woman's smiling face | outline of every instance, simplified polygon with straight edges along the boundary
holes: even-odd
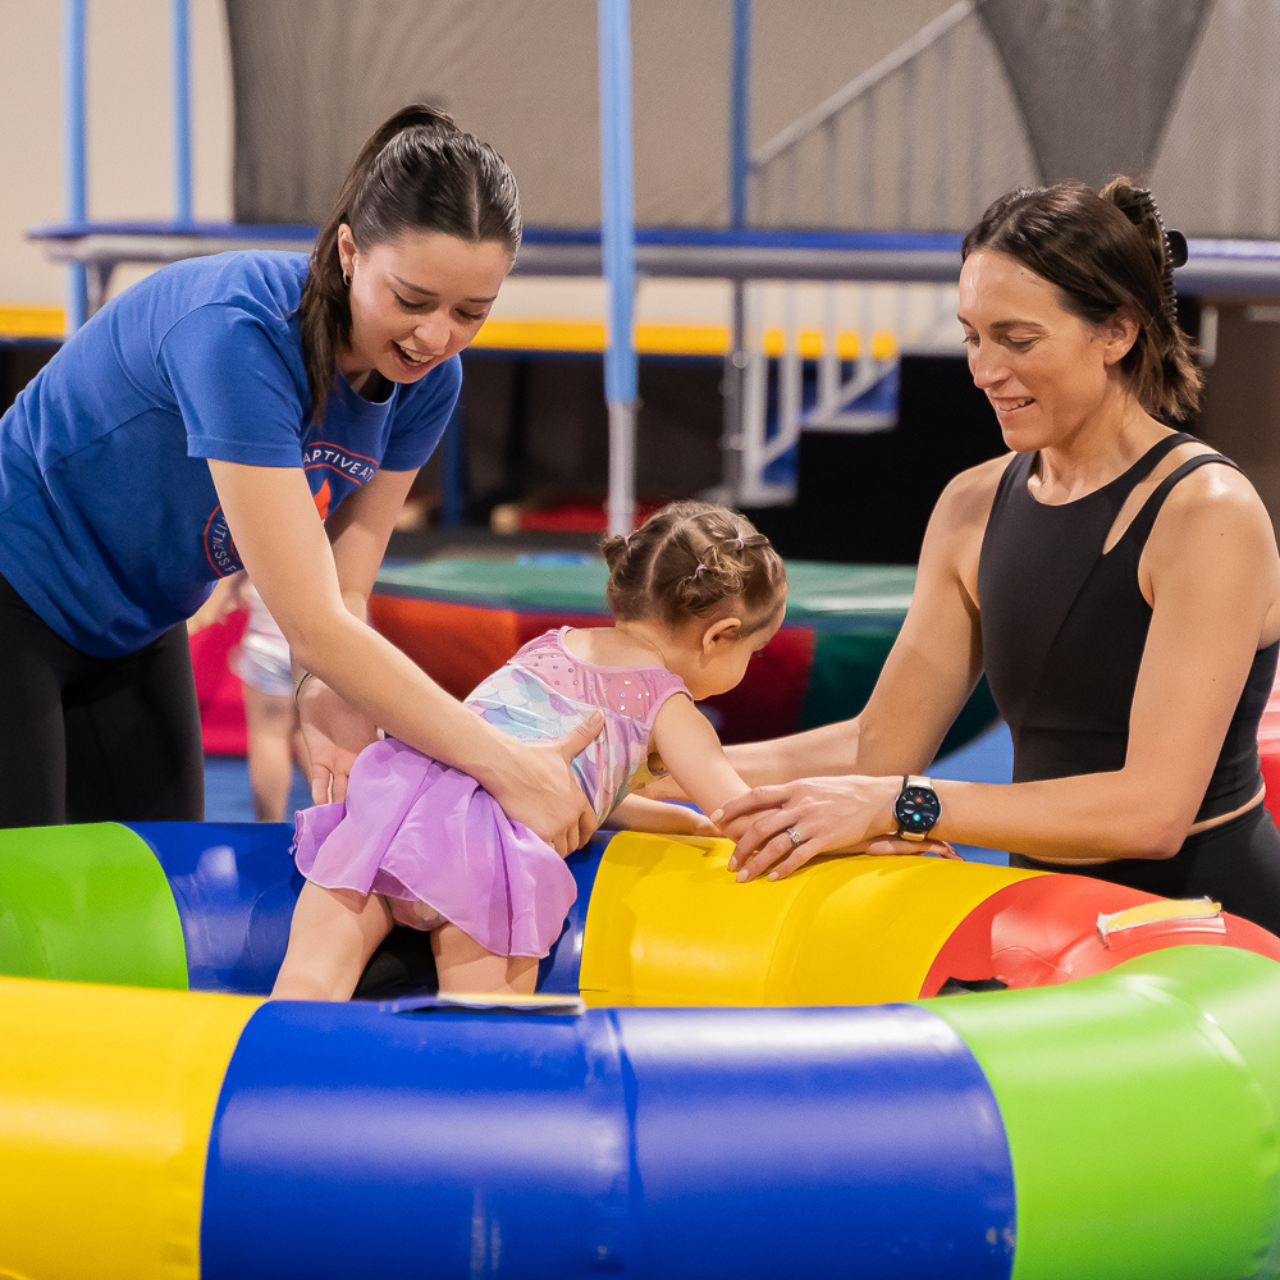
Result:
[[[396,239],[360,250],[345,223],[339,228],[338,246],[342,267],[350,279],[351,332],[347,351],[339,358],[342,371],[352,382],[375,370],[391,382],[412,383],[468,345],[481,327],[511,266],[511,255],[504,242],[493,240],[474,243],[440,232],[408,231]]]
[[[970,369],[976,386],[985,393],[994,407],[1006,444],[1015,451],[1026,452],[1052,446],[1074,435],[1112,395],[1125,392],[1125,379],[1119,364],[1137,336],[1137,326],[1122,313],[1097,327],[1064,309],[1058,289],[1008,254],[980,249],[969,256],[961,271],[959,318],[964,328]]]

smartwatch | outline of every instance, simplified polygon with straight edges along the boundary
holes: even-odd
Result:
[[[903,788],[894,803],[894,815],[898,825],[897,835],[905,839],[919,841],[925,840],[942,815],[940,802],[929,778],[911,775],[903,777]]]

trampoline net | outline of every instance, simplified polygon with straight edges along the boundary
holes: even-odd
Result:
[[[991,199],[1013,186],[1070,177],[1098,184],[1117,171],[1150,178],[1168,220],[1195,235],[1280,236],[1280,4],[1277,0],[963,0],[945,33],[870,85],[825,121],[753,170],[750,221],[768,227],[959,229],[971,224]],[[313,223],[321,220],[358,145],[379,121],[409,100],[433,101],[498,148],[518,174],[528,224],[594,226],[599,216],[595,3],[591,0],[484,0],[227,0],[235,107],[234,211],[241,222]],[[647,0],[633,7],[636,215],[641,225],[723,226],[727,213],[728,0]],[[753,64],[753,118],[792,120],[830,92],[809,74],[822,52],[827,70],[856,65],[860,24],[846,19],[848,0],[756,0]],[[918,0],[917,15],[950,13],[943,1]]]
[[[322,221],[360,144],[383,119],[408,102],[423,101],[452,112],[463,127],[492,142],[520,172],[524,206],[549,223],[594,221],[598,199],[594,166],[576,163],[581,153],[596,156],[594,4],[579,0],[557,7],[580,11],[573,22],[540,23],[538,7],[513,0],[360,0],[226,0],[235,102],[234,208],[240,222],[315,223]],[[542,118],[550,127],[533,130],[526,122]]]
[[[971,225],[997,193],[1035,181],[1036,168],[1023,122],[989,35],[972,13],[898,67],[876,80],[792,145],[754,167],[751,178],[751,221],[759,226],[778,227],[896,228],[918,230],[947,230]]]
[[[1213,0],[984,0],[978,11],[998,51],[1023,116],[1042,182],[1078,179],[1097,187],[1119,172],[1135,176],[1150,171],[1176,93]]]

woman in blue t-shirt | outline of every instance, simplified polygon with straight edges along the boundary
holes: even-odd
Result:
[[[601,728],[598,720],[551,747],[522,745],[467,711],[365,623],[367,597],[410,483],[441,437],[460,391],[459,352],[474,338],[512,265],[522,231],[515,180],[497,153],[427,107],[407,107],[364,144],[310,256],[250,251],[180,262],[155,273],[107,305],[73,336],[0,421],[0,827],[68,821],[201,819],[203,780],[198,718],[184,623],[219,578],[245,567],[290,643],[315,800],[343,799],[350,762],[382,730],[480,779],[505,808],[563,851],[585,841],[594,819],[566,764]]]

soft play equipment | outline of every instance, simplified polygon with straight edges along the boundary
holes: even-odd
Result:
[[[1280,1274],[1280,940],[1205,903],[1173,903],[1092,879],[922,858],[822,859],[786,881],[738,885],[726,870],[728,842],[625,834],[601,838],[571,860],[580,896],[532,1001],[470,1002],[420,994],[340,1005],[262,1003],[280,957],[297,884],[286,826],[107,825],[0,833],[0,971],[0,1089],[0,1276],[39,1280],[67,1277],[638,1276],[667,1278],[821,1275],[1209,1280]]]

